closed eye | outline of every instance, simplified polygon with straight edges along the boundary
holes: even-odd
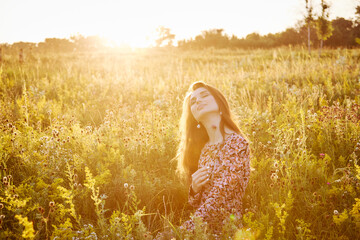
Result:
[[[200,94],[200,98],[204,98],[210,95],[206,92],[204,92]],[[196,98],[192,98],[190,102],[190,105],[192,105],[196,102],[195,99]]]

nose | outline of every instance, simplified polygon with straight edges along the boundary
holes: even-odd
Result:
[[[196,101],[197,106],[200,102],[201,104],[200,98],[197,98]]]

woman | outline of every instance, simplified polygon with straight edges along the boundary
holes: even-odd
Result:
[[[189,203],[196,209],[194,215],[201,218],[208,230],[218,239],[221,235],[223,226],[231,219],[238,223],[238,227],[242,227],[241,223],[242,211],[242,199],[250,177],[250,153],[248,142],[232,119],[227,100],[219,90],[203,82],[195,82],[190,87],[183,104],[183,111],[180,123],[180,127],[182,136],[178,151],[178,171],[184,175],[189,187]],[[192,232],[194,228],[194,219],[190,219],[183,224],[180,228]]]

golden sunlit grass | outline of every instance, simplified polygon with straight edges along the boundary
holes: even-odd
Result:
[[[24,63],[18,64],[18,56],[4,54],[0,70],[1,83],[0,170],[2,182],[0,190],[0,238],[69,239],[73,238],[106,239],[150,239],[165,228],[173,228],[179,238],[186,236],[177,227],[194,212],[187,204],[187,188],[180,183],[175,173],[175,163],[169,161],[174,157],[179,140],[178,127],[183,97],[190,83],[201,80],[218,87],[227,97],[239,124],[251,142],[253,172],[244,199],[243,229],[228,224],[223,234],[237,239],[353,239],[359,235],[360,171],[358,165],[360,142],[360,79],[359,50],[326,50],[320,59],[316,53],[310,57],[304,49],[281,48],[274,50],[231,51],[210,49],[205,51],[147,50],[132,52],[77,52],[66,54],[41,54],[25,55]],[[208,235],[200,225],[195,233],[194,240]]]

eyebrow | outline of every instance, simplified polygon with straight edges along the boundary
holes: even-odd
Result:
[[[204,93],[208,93],[208,91],[207,90],[203,90],[198,94],[201,95]],[[195,97],[191,97],[190,100],[191,103],[192,101],[194,98]]]

